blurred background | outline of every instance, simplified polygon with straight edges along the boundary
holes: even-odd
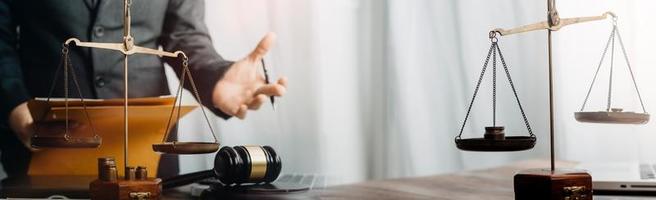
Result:
[[[246,120],[215,118],[221,143],[229,146],[249,144],[272,145],[283,159],[283,173],[317,173],[335,178],[339,184],[365,180],[428,175],[496,166],[527,159],[548,159],[548,100],[547,35],[545,30],[499,38],[499,43],[538,142],[534,150],[512,153],[475,153],[458,151],[454,144],[490,44],[487,32],[497,27],[508,28],[546,20],[546,1],[496,0],[491,1],[469,0],[306,0],[214,0],[206,2],[206,22],[210,29],[215,47],[227,59],[239,59],[246,55],[267,31],[278,33],[278,41],[266,58],[274,74],[288,76],[290,83],[286,97],[277,100],[277,110],[273,111],[267,103],[259,112],[250,112]],[[575,122],[573,115],[581,106],[612,27],[612,19],[565,27],[554,34],[555,111],[557,159],[577,161],[655,161],[656,152],[654,122],[640,126],[585,124]],[[619,15],[618,24],[648,111],[656,107],[654,52],[656,28],[651,20],[655,19],[656,2],[632,0],[623,1],[595,0],[561,1],[556,2],[561,17],[594,16],[610,10]],[[506,78],[499,73],[498,86],[498,124],[506,126],[506,135],[528,135]],[[490,76],[488,72],[462,137],[481,137],[485,127],[492,124]],[[642,111],[618,45],[614,83],[614,106],[633,111]],[[181,121],[182,133],[199,133],[195,135],[180,135],[182,141],[209,139],[201,113],[197,111]],[[608,79],[608,65],[604,65],[592,93],[586,110],[597,111],[605,108]],[[180,160],[183,173],[211,168],[213,154],[205,157],[185,156]],[[171,88],[176,88],[177,80],[169,69]]]

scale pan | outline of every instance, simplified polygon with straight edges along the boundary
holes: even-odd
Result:
[[[203,142],[165,142],[167,143],[153,144],[152,147],[155,152],[170,154],[201,154],[212,153],[218,151],[219,147],[219,143]]]
[[[31,145],[36,148],[98,148],[101,144],[103,140],[99,137],[75,137],[53,136],[39,136],[31,138]]]
[[[507,151],[521,151],[530,149],[535,146],[536,140],[534,137],[524,136],[508,136],[501,140],[497,140],[481,138],[456,139],[456,144],[458,149],[466,151],[498,152]]]
[[[575,112],[575,117],[577,121],[587,123],[597,123],[620,124],[645,124],[650,120],[650,115],[646,113],[625,112],[617,111],[610,112],[602,111],[596,112]]]

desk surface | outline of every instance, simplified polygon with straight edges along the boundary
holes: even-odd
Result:
[[[378,200],[389,199],[504,199],[514,199],[513,190],[513,176],[518,170],[533,168],[543,168],[549,166],[548,161],[540,160],[518,162],[510,165],[489,169],[458,172],[457,173],[422,177],[405,178],[388,180],[372,181],[346,185],[333,186],[322,190],[314,190],[303,196],[306,198],[309,196],[324,199],[374,199]],[[182,188],[176,191],[169,191],[166,199],[185,199],[191,197],[182,191],[189,191],[189,189]],[[557,167],[568,168],[574,167],[575,163],[571,162],[558,162]],[[595,199],[625,199],[620,197],[609,197],[595,196]],[[286,197],[279,196],[275,199],[286,199]],[[633,197],[629,199],[644,199],[637,197]],[[292,200],[297,198],[289,196]]]

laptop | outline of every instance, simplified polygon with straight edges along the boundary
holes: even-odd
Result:
[[[191,196],[196,198],[205,199],[316,199],[321,190],[327,186],[333,180],[329,180],[326,176],[315,174],[281,174],[277,180],[270,184],[240,185],[224,185],[215,178],[208,178],[197,182],[198,184],[191,185]]]
[[[656,163],[648,163],[627,162],[623,163],[583,163],[577,166],[576,168],[588,170],[592,177],[593,190],[598,191],[621,192],[656,192]]]

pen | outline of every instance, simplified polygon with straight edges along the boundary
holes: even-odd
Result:
[[[265,79],[265,83],[267,84],[271,83],[270,82],[268,71],[265,64],[264,59],[261,60],[261,61],[264,74]],[[269,97],[273,110],[275,110],[275,106],[274,102],[275,102],[274,96],[271,96]]]

